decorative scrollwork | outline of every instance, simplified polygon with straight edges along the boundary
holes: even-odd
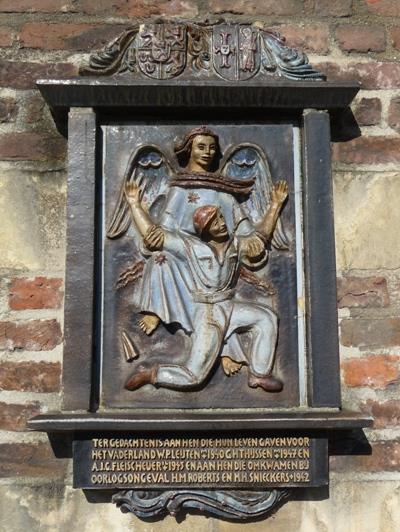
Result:
[[[168,79],[183,76],[189,77],[202,75],[208,77],[213,74],[229,81],[242,82],[254,77],[267,77],[273,74],[293,80],[326,80],[325,76],[313,68],[310,64],[307,55],[287,46],[284,37],[278,33],[267,29],[261,28],[256,24],[236,24],[222,23],[210,26],[166,21],[133,26],[124,32],[101,50],[92,54],[89,60],[89,65],[81,68],[80,73],[86,75],[110,75],[118,73],[129,72],[138,77],[150,77],[156,79]]]
[[[157,517],[163,517],[166,513],[176,517],[182,510],[195,509],[223,518],[241,521],[252,518],[264,517],[285,500],[290,494],[290,490],[276,489],[265,491],[227,491],[182,489],[180,490],[156,491],[145,491],[133,490],[121,491],[114,495],[112,500],[124,513],[131,512],[140,518],[145,519]]]
[[[89,62],[89,66],[84,66],[80,68],[80,75],[108,75],[129,70],[133,72],[135,69],[135,48],[130,47],[138,32],[139,26],[135,26],[126,30],[120,35],[100,50],[90,55]]]
[[[323,74],[315,70],[310,64],[307,55],[287,46],[285,38],[280,33],[268,30],[261,30],[264,52],[262,60],[262,64],[267,71],[275,72],[287,78],[295,80],[304,80],[308,79],[321,80],[327,79]]]

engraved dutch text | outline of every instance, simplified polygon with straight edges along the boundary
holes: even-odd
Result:
[[[290,486],[310,483],[310,465],[313,451],[312,440],[308,437],[191,438],[95,438],[91,441],[90,480],[93,486],[135,486],[139,487],[162,486],[176,487],[195,484],[206,486],[253,485],[255,486],[268,485]]]

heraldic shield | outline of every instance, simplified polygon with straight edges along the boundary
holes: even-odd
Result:
[[[258,32],[254,27],[248,24],[238,24],[234,25],[226,24],[220,24],[213,27],[213,64],[216,71],[223,78],[229,80],[243,80],[251,78],[259,71],[261,59],[260,40]]]
[[[140,70],[149,77],[157,79],[167,79],[172,78],[180,74],[184,69],[186,64],[187,46],[187,33],[185,25],[171,24],[143,24],[140,28],[138,39],[137,59]]]

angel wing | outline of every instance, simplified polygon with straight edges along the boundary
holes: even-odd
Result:
[[[241,204],[246,213],[253,224],[257,224],[263,217],[268,210],[271,200],[271,193],[273,185],[270,171],[267,159],[263,150],[254,144],[242,143],[233,147],[227,151],[221,164],[222,171],[222,175],[238,180],[243,179],[255,178],[255,183],[249,196]],[[272,239],[272,245],[277,249],[288,249],[288,239],[285,233],[281,220],[279,218]]]
[[[141,189],[141,202],[145,209],[147,209],[152,219],[157,222],[165,202],[170,177],[173,171],[170,163],[168,159],[158,147],[151,145],[147,145],[139,148],[133,153],[128,163],[125,173],[120,193],[110,222],[107,229],[107,237],[113,239],[118,238],[124,234],[129,228],[131,221],[129,207],[125,198],[124,189],[127,182],[135,181]]]

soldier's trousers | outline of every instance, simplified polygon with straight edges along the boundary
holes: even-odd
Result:
[[[176,389],[194,388],[201,384],[208,376],[218,356],[225,354],[238,361],[245,361],[249,366],[250,372],[257,376],[265,376],[272,372],[277,336],[277,315],[265,305],[242,301],[228,300],[217,303],[197,303],[198,307],[195,313],[195,329],[191,336],[191,348],[186,363],[179,365],[175,364],[164,364],[160,365],[157,372],[155,384],[164,387]],[[248,333],[250,337],[249,347],[244,352],[236,333]]]

